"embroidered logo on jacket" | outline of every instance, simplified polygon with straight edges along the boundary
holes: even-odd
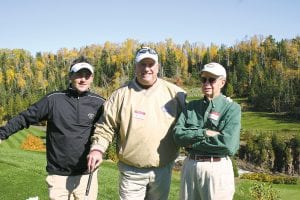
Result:
[[[94,113],[88,113],[88,118],[90,119],[94,119],[95,115]]]

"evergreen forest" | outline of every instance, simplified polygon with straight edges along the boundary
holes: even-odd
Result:
[[[136,50],[142,46],[148,46],[154,48],[158,53],[161,66],[160,71],[160,76],[190,91],[197,91],[192,88],[200,88],[199,71],[202,66],[209,62],[218,62],[224,66],[228,74],[228,78],[224,93],[228,96],[235,98],[247,98],[247,106],[242,108],[258,111],[283,112],[299,117],[300,109],[300,36],[290,39],[284,39],[277,41],[271,36],[260,36],[256,35],[230,46],[212,44],[208,46],[200,43],[190,43],[176,44],[170,39],[156,43],[141,43],[133,39],[128,39],[122,43],[106,42],[100,46],[95,44],[75,49],[62,48],[55,53],[39,52],[34,55],[24,49],[0,49],[0,123],[10,119],[49,92],[65,89],[68,85],[68,72],[71,62],[80,56],[85,56],[95,68],[95,73],[93,91],[105,97],[109,96],[111,92],[119,87],[127,81],[134,78],[134,59]],[[189,91],[188,95],[195,95]]]

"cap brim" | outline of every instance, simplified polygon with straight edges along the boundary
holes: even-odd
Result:
[[[136,57],[135,61],[138,63],[144,59],[147,58],[154,60],[156,62],[158,62],[158,56],[154,54],[146,53],[142,54],[141,54]]]
[[[221,75],[217,75],[208,71],[201,71],[200,73],[202,76],[203,73],[207,74],[212,77],[215,78],[221,77],[219,76]]]
[[[94,73],[94,69],[93,68],[90,64],[86,63],[79,63],[75,64],[75,65],[71,67],[70,71],[71,73],[73,72],[75,73],[83,69],[87,69],[92,73]]]

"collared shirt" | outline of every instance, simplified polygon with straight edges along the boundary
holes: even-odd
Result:
[[[186,148],[189,153],[199,154],[201,155],[230,156],[235,154],[239,147],[241,123],[241,109],[239,105],[228,98],[221,94],[213,99],[209,100],[205,98],[189,102],[185,111],[180,116],[174,128],[174,136],[175,142],[181,146]],[[206,130],[212,130],[217,131],[221,133],[213,137],[206,135]]]

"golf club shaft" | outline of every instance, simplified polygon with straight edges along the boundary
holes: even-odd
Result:
[[[94,172],[90,172],[89,176],[86,190],[85,195],[86,196],[88,196],[89,192],[92,179],[93,173]]]

